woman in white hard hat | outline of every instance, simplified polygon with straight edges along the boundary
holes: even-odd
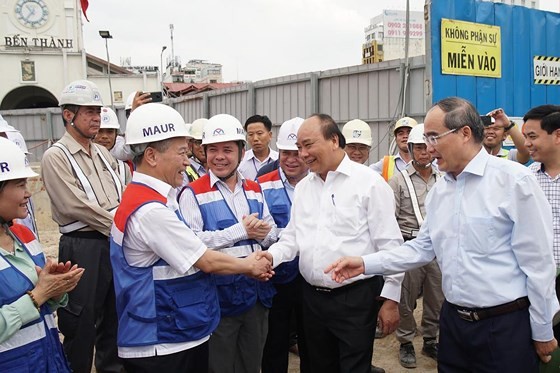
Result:
[[[115,145],[115,144],[120,126],[116,113],[109,107],[103,107],[101,110],[101,119],[100,128],[93,141],[97,144],[104,146],[107,150],[111,151]],[[131,175],[134,169],[132,162],[129,160],[124,161],[116,158],[118,165],[118,173],[122,183],[125,185],[129,183],[131,179]]]
[[[25,140],[20,131],[9,125],[7,121],[0,115],[0,137],[4,137],[11,141],[19,147],[24,153],[28,153],[28,149]],[[15,220],[19,223],[24,225],[30,229],[38,238],[39,236],[35,216],[33,200],[29,197],[28,204],[28,214],[25,218]]]
[[[13,219],[24,218],[27,214],[27,204],[30,194],[26,187],[27,178],[37,176],[28,165],[25,155],[17,145],[6,139],[0,138],[0,249],[0,371],[59,372],[70,372],[59,338],[53,315],[54,310],[61,306],[65,306],[68,298],[66,293],[74,288],[80,279],[84,270],[70,263],[59,263],[47,261],[41,247],[34,234],[25,226],[11,223]]]

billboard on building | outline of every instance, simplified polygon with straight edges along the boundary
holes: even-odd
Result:
[[[384,10],[383,13],[384,35],[385,38],[405,38],[406,34],[406,12],[398,10]],[[415,11],[411,11],[409,18],[409,37],[412,39],[423,39],[425,34],[424,27],[424,21],[423,12]]]

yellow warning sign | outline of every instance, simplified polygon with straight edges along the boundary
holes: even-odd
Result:
[[[446,19],[441,19],[441,52],[442,74],[464,75],[501,78],[501,31],[499,26]]]
[[[535,84],[554,85],[560,85],[560,57],[546,56],[534,56],[533,61],[533,68],[534,82]]]

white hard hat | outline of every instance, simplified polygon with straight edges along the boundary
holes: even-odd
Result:
[[[413,127],[408,137],[407,144],[425,144],[424,135],[424,125],[425,124],[421,123]]]
[[[342,129],[342,133],[344,136],[347,144],[356,143],[363,144],[371,147],[372,143],[372,139],[371,130],[367,123],[359,119],[355,119],[348,122],[344,125]]]
[[[20,132],[12,126],[8,124],[8,123],[0,114],[0,133],[7,132]]]
[[[191,126],[190,133],[191,137],[194,139],[198,140],[202,140],[202,132],[203,134],[204,127],[209,121],[208,119],[204,118],[201,118],[194,120]]]
[[[39,176],[31,168],[28,162],[25,154],[16,144],[9,140],[2,137],[0,137],[0,181],[13,180]]]
[[[118,130],[120,129],[120,125],[116,114],[111,108],[107,107],[103,107],[101,110],[101,119],[100,128],[103,129],[114,129]]]
[[[413,128],[417,125],[417,121],[412,118],[408,117],[403,117],[397,121],[394,127],[393,132],[394,134],[400,128],[404,127]]]
[[[279,150],[298,150],[296,144],[297,138],[297,134],[300,127],[304,120],[304,119],[299,117],[295,117],[284,122],[281,126],[278,133],[278,137],[276,145]]]
[[[192,139],[193,138],[191,134],[191,132],[192,124],[190,123],[185,123],[185,126],[187,130],[187,137],[188,139]]]
[[[131,92],[127,98],[127,100],[125,106],[125,110],[131,110],[132,108],[133,103],[135,95],[136,95],[136,91]]]
[[[126,136],[126,145],[141,144],[145,144],[178,137],[186,137],[189,135],[184,120],[179,112],[172,108],[166,105],[158,103],[149,103],[139,107],[132,112],[127,123]]]
[[[59,106],[67,105],[90,106],[95,106],[102,107],[103,103],[101,97],[98,87],[92,82],[85,80],[79,80],[71,83],[65,87],[61,95]]]
[[[228,114],[219,114],[210,118],[208,122],[204,127],[202,135],[202,145],[234,141],[246,141],[244,129],[239,120]]]

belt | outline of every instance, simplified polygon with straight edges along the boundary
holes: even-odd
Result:
[[[64,236],[72,237],[77,238],[93,239],[108,240],[108,237],[101,233],[97,231],[72,231],[74,232],[63,233]]]
[[[368,283],[378,279],[379,276],[374,276],[372,277],[367,279],[361,280],[356,281],[347,285],[335,288],[330,288],[315,286],[305,282],[311,289],[317,292],[328,294],[337,294],[350,289],[356,286]]]
[[[460,306],[447,302],[451,306],[456,310],[460,318],[470,322],[474,322],[501,315],[528,308],[530,304],[528,297],[523,297],[501,305],[485,308],[468,308]]]

